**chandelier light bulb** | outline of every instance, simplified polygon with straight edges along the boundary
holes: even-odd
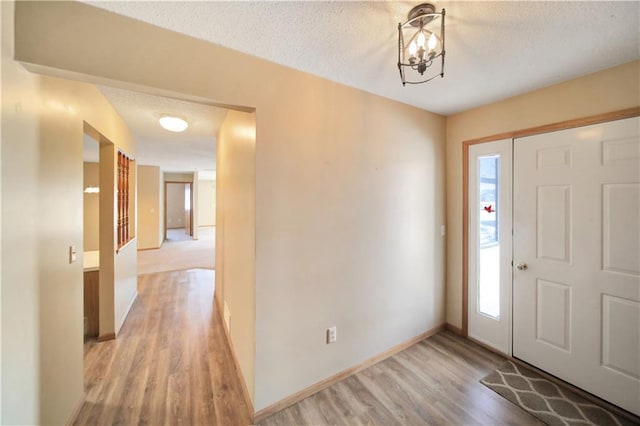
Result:
[[[426,38],[423,32],[421,30],[417,38],[417,43],[419,47],[423,49],[425,48],[425,44]]]
[[[428,46],[429,50],[433,50],[435,49],[437,45],[437,41],[438,41],[436,36],[435,33],[431,33],[431,35],[429,38],[428,42]]]
[[[409,53],[411,57],[415,57],[415,56],[417,52],[417,46],[415,41],[412,41],[409,46]]]

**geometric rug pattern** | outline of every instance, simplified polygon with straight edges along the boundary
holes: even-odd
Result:
[[[484,378],[480,382],[545,423],[552,426],[587,425],[613,425],[618,426],[637,425],[638,423],[617,415],[589,401],[567,388],[557,385],[541,376],[535,372],[508,361],[508,362]]]

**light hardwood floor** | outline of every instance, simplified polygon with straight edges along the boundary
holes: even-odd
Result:
[[[247,425],[251,420],[221,324],[213,302],[214,270],[189,270],[139,276],[139,295],[117,340],[85,344],[85,399],[75,423],[81,425],[118,424],[189,425]],[[443,332],[405,350],[298,403],[263,420],[260,425],[351,425],[362,424],[397,425],[540,424],[536,419],[477,382],[502,363],[503,359],[468,341],[448,332]]]
[[[117,340],[85,344],[85,399],[74,424],[83,425],[114,424],[189,425],[245,425],[251,422],[248,408],[244,401],[232,358],[224,336],[224,332],[213,303],[214,270],[190,270],[139,276],[138,287],[139,295]]]
[[[479,383],[481,379],[503,363],[504,359],[467,340],[448,332],[442,332],[413,346],[302,401],[263,420],[260,425],[393,425],[542,425],[538,420]]]

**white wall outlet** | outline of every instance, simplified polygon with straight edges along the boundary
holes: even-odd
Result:
[[[326,338],[327,344],[334,343],[336,342],[337,338],[337,328],[338,327],[334,326],[329,328],[326,331]]]
[[[228,331],[230,330],[230,311],[228,307],[226,300],[224,303],[224,319],[225,325]]]
[[[69,263],[73,263],[76,262],[77,258],[77,251],[75,246],[69,246]]]
[[[441,225],[441,236],[445,236],[445,225]]]

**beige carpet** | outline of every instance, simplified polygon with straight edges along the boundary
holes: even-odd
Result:
[[[202,227],[198,229],[198,240],[177,241],[169,240],[165,241],[160,249],[152,250],[144,250],[138,252],[138,275],[154,273],[198,268],[205,269],[215,269],[215,227]]]

